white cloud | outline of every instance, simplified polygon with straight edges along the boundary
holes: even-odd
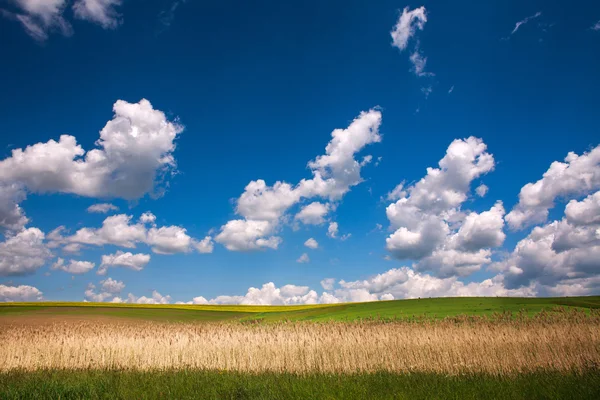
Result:
[[[140,222],[143,224],[147,224],[154,225],[156,221],[156,217],[153,213],[149,212],[145,212],[140,216],[139,221]]]
[[[143,297],[137,297],[130,293],[129,293],[127,302],[131,303],[146,304],[169,304],[172,300],[171,296],[168,295],[166,296],[161,295],[158,291],[154,290],[151,297],[141,296]]]
[[[433,76],[436,75],[430,72],[426,72],[425,69],[427,61],[427,57],[423,56],[418,48],[410,55],[409,59],[413,65],[412,70],[416,75],[420,77],[429,76]],[[431,85],[428,87],[422,89],[427,98],[432,91]]]
[[[335,278],[326,278],[322,280],[321,279],[320,283],[323,289],[328,290],[333,290],[335,283]]]
[[[91,205],[91,206],[87,208],[87,212],[92,213],[100,213],[105,214],[111,211],[116,211],[120,208],[112,204],[108,203],[99,203],[97,204]]]
[[[103,291],[108,293],[115,294],[119,293],[125,288],[125,284],[121,281],[116,281],[109,277],[105,280],[102,280],[100,283]]]
[[[296,261],[299,263],[306,263],[310,262],[310,259],[307,253],[303,253]]]
[[[98,270],[98,275],[105,275],[109,267],[124,267],[136,271],[140,271],[147,265],[150,260],[150,255],[141,253],[135,254],[128,252],[117,251],[116,253],[108,255],[103,255],[101,264]]]
[[[295,219],[298,220],[307,225],[320,225],[326,222],[324,218],[328,213],[330,209],[329,205],[318,202],[313,202],[301,208],[301,211],[296,214]]]
[[[248,292],[243,296],[219,296],[208,301],[209,304],[231,304],[254,305],[282,305],[305,304],[316,304],[318,301],[318,296],[316,292],[304,286],[286,285],[282,288],[278,288],[271,282],[264,284],[261,289],[252,287],[248,289]]]
[[[313,238],[309,238],[304,242],[304,246],[305,246],[311,249],[317,249],[319,246],[318,242]]]
[[[245,251],[269,248],[276,249],[281,242],[281,238],[276,236],[270,236],[274,231],[274,227],[272,223],[268,221],[256,220],[231,220],[225,225],[221,227],[221,232],[216,236],[215,240],[219,243],[223,244],[229,251]]]
[[[65,8],[67,4],[67,0],[13,0],[12,2],[19,10],[17,13],[2,9],[0,11],[5,17],[15,20],[21,23],[28,34],[37,41],[45,41],[48,37],[48,33],[55,30],[59,31],[64,35],[68,35],[72,34],[72,29],[70,24],[64,19],[63,14]]]
[[[89,21],[97,24],[101,26],[105,29],[115,29],[121,22],[121,15],[114,9],[122,4],[122,0],[76,0],[73,6],[73,11],[76,18]]]
[[[48,258],[53,256],[44,243],[44,233],[37,228],[29,228],[21,231],[14,235],[6,236],[4,241],[0,243],[0,276],[23,275],[34,273],[38,269],[43,266]]]
[[[0,181],[0,230],[3,229],[16,232],[21,231],[29,221],[23,210],[19,205],[20,202],[24,200],[26,196],[25,192],[20,185],[14,184],[3,185]]]
[[[389,201],[397,201],[397,200],[406,196],[406,193],[404,189],[404,182],[398,184],[391,192],[387,193],[386,198]]]
[[[480,184],[475,190],[476,194],[480,197],[484,197],[487,193],[489,188],[484,184]]]
[[[531,20],[540,17],[542,13],[540,12],[538,12],[533,15],[527,17],[522,20],[517,22],[515,25],[514,29],[512,30],[511,35],[515,34],[519,29],[521,26],[529,22]]]
[[[30,286],[26,285],[15,286],[11,286],[0,284],[0,302],[17,302],[38,301],[43,299],[43,293],[35,287]]]
[[[448,94],[451,94],[454,90],[455,86],[453,84],[448,91]]]
[[[212,253],[214,248],[214,244],[211,236],[206,236],[205,238],[200,241],[193,241],[193,245],[199,253],[204,254]]]
[[[494,169],[494,160],[492,155],[486,152],[486,146],[481,139],[471,137],[466,139],[453,141],[448,148],[446,154],[439,162],[439,168],[428,168],[426,176],[412,186],[395,190],[398,194],[390,197],[397,198],[396,202],[389,205],[385,211],[394,231],[386,240],[386,248],[397,258],[403,260],[415,260],[414,268],[419,271],[432,270],[442,277],[457,275],[464,276],[480,269],[482,265],[491,263],[489,248],[500,246],[504,240],[503,225],[504,208],[500,201],[489,210],[481,213],[471,212],[467,214],[460,210],[461,206],[468,198],[472,181]]]
[[[600,20],[594,24],[590,29],[597,31],[600,31]]]
[[[423,6],[410,11],[409,8],[405,7],[396,24],[390,33],[393,39],[392,46],[396,47],[401,51],[405,50],[408,46],[409,40],[415,36],[418,30],[423,30],[427,19],[426,9]],[[410,55],[409,59],[412,65],[412,70],[418,77],[430,77],[436,75],[425,70],[427,59],[420,51],[419,41],[417,40],[413,50]],[[426,93],[426,98],[431,92],[431,86]]]
[[[401,50],[406,49],[408,42],[415,34],[417,30],[423,30],[427,19],[426,11],[425,7],[420,7],[410,11],[408,7],[404,8],[404,9],[391,33],[393,41],[393,45]]]
[[[7,184],[19,184],[31,192],[41,193],[52,192],[69,193],[89,197],[116,197],[132,200],[138,199],[148,193],[159,196],[163,190],[162,183],[165,177],[175,169],[175,161],[172,154],[175,148],[174,141],[183,128],[176,123],[168,121],[162,112],[154,109],[148,100],[143,99],[138,103],[129,103],[119,99],[113,106],[115,115],[100,132],[100,139],[96,141],[98,148],[85,152],[72,135],[62,135],[58,141],[52,140],[12,151],[12,156],[0,161],[0,182]]]
[[[328,227],[327,237],[328,236],[331,238],[336,238],[338,234],[338,223],[336,222],[331,222]]]
[[[579,196],[600,189],[600,145],[591,151],[580,156],[570,151],[563,162],[554,161],[540,180],[534,183],[529,183],[523,186],[519,194],[519,202],[505,218],[512,229],[522,229],[533,224],[542,223],[547,220],[549,209],[553,208],[556,199],[571,196]]]
[[[58,239],[63,240],[68,242],[100,246],[107,245],[113,245],[128,248],[135,248],[136,242],[146,242],[146,228],[142,223],[134,224],[130,224],[132,217],[124,214],[113,215],[108,217],[102,222],[102,227],[97,229],[84,227],[80,229],[72,236]]]
[[[493,269],[504,273],[507,284],[511,287],[537,285],[541,294],[552,295],[564,293],[594,294],[600,292],[600,280],[597,275],[600,268],[600,220],[598,216],[600,192],[597,192],[580,201],[572,200],[566,206],[564,218],[533,229],[528,236],[518,242],[513,252],[504,260],[494,264]]]
[[[361,113],[346,129],[336,129],[331,133],[332,138],[326,147],[324,154],[307,163],[313,174],[313,179],[303,179],[296,185],[278,181],[273,186],[269,186],[262,180],[251,181],[246,187],[244,192],[237,201],[236,213],[245,218],[230,221],[221,227],[220,233],[215,237],[215,241],[225,246],[230,251],[244,251],[271,248],[276,249],[281,242],[281,238],[275,235],[285,218],[285,213],[292,207],[304,199],[319,197],[332,201],[338,201],[354,186],[362,182],[360,172],[363,165],[369,158],[363,158],[363,162],[356,161],[355,156],[367,145],[381,140],[378,130],[381,123],[381,112],[376,109]]]
[[[71,259],[69,264],[65,266],[64,259],[58,258],[56,262],[52,265],[51,270],[60,270],[66,272],[70,274],[83,274],[88,272],[94,268],[95,264],[91,262],[73,260]]]
[[[192,238],[186,233],[186,229],[175,226],[167,226],[165,227],[148,229],[147,239],[146,243],[152,247],[152,251],[158,254],[172,254],[184,252],[188,252],[191,250]]]

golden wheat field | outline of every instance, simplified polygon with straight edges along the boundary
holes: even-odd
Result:
[[[89,320],[40,321],[28,324],[5,324],[0,327],[0,370],[83,369],[155,370],[160,369],[204,369],[249,372],[291,372],[296,373],[329,372],[340,373],[381,371],[400,372],[420,371],[453,374],[480,372],[503,375],[535,370],[580,371],[600,364],[600,313],[571,312],[543,313],[533,318],[508,317],[495,319],[466,317],[441,320],[405,321],[328,322],[324,323],[294,322],[267,324],[253,324],[236,322],[204,323],[121,322],[109,319]]]

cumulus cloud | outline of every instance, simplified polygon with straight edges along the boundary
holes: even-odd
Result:
[[[98,147],[86,153],[73,136],[61,135],[58,141],[52,140],[12,151],[12,156],[0,161],[0,182],[6,184],[20,184],[29,191],[37,193],[57,192],[74,194],[89,197],[115,197],[134,200],[147,194],[160,195],[164,189],[162,185],[165,177],[175,169],[175,161],[173,155],[175,148],[175,140],[183,128],[179,124],[168,121],[163,112],[154,109],[148,100],[143,99],[138,103],[129,103],[119,99],[113,106],[115,115],[100,132],[100,137],[96,142]]]
[[[317,249],[319,246],[318,242],[313,238],[309,238],[304,242],[304,246],[305,246],[311,249]]]
[[[26,193],[19,184],[2,184],[0,181],[0,230],[5,230],[17,232],[23,229],[29,221],[19,203],[25,199]]]
[[[38,301],[43,299],[43,293],[35,287],[26,285],[12,286],[0,284],[0,302],[17,302]]]
[[[301,263],[306,263],[310,262],[310,259],[307,253],[303,253],[296,261],[296,262]]]
[[[116,211],[120,208],[112,204],[108,203],[99,203],[97,204],[91,205],[91,206],[87,208],[87,212],[92,213],[98,213],[105,214],[111,211]]]
[[[105,29],[115,29],[121,22],[121,15],[116,11],[116,7],[120,6],[122,2],[121,0],[76,0],[73,6],[73,11],[76,18],[95,23],[101,26]]]
[[[360,172],[365,163],[357,161],[355,157],[366,145],[380,141],[381,137],[378,132],[381,121],[381,112],[376,109],[361,113],[346,129],[337,129],[332,132],[332,140],[326,145],[325,154],[317,157],[308,163],[313,175],[313,179],[303,179],[296,185],[278,181],[272,186],[268,186],[264,180],[253,181],[248,184],[236,204],[236,213],[244,218],[229,221],[221,227],[219,234],[215,237],[215,241],[225,246],[228,250],[237,251],[255,250],[268,248],[277,249],[282,239],[276,235],[289,209],[303,200],[318,197],[332,201],[338,201],[354,186],[362,182]],[[307,223],[320,222],[319,214],[323,217],[323,209],[328,206],[315,202],[300,211],[298,219],[307,221]]]
[[[126,302],[132,303],[143,304],[167,304],[171,303],[172,299],[170,295],[162,296],[158,291],[154,290],[151,297],[141,296],[143,297],[137,297],[129,292],[129,294]]]
[[[194,241],[193,244],[196,249],[199,253],[204,254],[212,253],[214,248],[214,244],[211,236],[206,236],[205,238],[199,241]]]
[[[541,179],[534,183],[529,183],[523,186],[519,194],[519,202],[506,217],[506,221],[512,229],[522,229],[528,226],[546,221],[550,209],[554,207],[555,201],[560,198],[573,197],[591,193],[592,191],[600,189],[600,145],[580,156],[570,151],[563,162],[554,161]]]
[[[98,302],[102,302],[109,301],[115,303],[120,303],[124,301],[119,297],[115,295],[119,294],[125,288],[125,284],[121,281],[117,281],[110,278],[105,279],[100,282],[100,290],[96,292],[96,286],[90,282],[84,294],[87,301]]]
[[[338,234],[338,223],[336,222],[331,222],[328,227],[327,236],[329,236],[331,238],[336,238]]]
[[[248,289],[246,295],[242,296],[219,296],[208,301],[208,304],[230,304],[253,305],[282,305],[305,304],[315,304],[319,301],[317,293],[305,286],[286,285],[281,288],[277,288],[273,282],[263,284],[260,289],[252,287]]]
[[[325,217],[329,211],[330,208],[328,204],[324,204],[319,202],[313,202],[303,207],[296,215],[295,219],[307,225],[322,225],[325,221]]]
[[[489,188],[484,184],[480,184],[475,190],[476,194],[480,197],[484,197],[487,193]]]
[[[108,255],[103,255],[101,264],[97,272],[98,275],[105,275],[109,267],[122,267],[134,270],[135,271],[140,271],[147,265],[150,260],[150,255],[141,253],[135,254],[129,252],[117,251],[116,253]]]
[[[154,224],[156,218],[151,212],[145,212],[139,219],[138,223],[132,223],[133,215],[120,214],[107,217],[100,228],[91,228],[85,227],[78,230],[73,235],[67,236],[62,235],[66,230],[64,226],[58,227],[48,235],[49,247],[54,248],[64,245],[63,251],[69,246],[75,246],[75,250],[79,250],[79,245],[93,245],[97,246],[112,245],[133,249],[139,243],[148,244],[154,253],[163,254],[188,253],[195,249],[201,253],[210,253],[212,249],[212,238],[208,236],[199,242],[188,235],[186,229],[178,226],[168,226],[158,227]]]
[[[0,242],[0,276],[24,275],[33,273],[38,269],[43,266],[52,255],[50,251],[46,246],[44,242],[45,234],[37,228],[28,228],[21,231],[16,234],[7,236],[3,242]]]
[[[491,263],[491,247],[498,247],[503,243],[505,236],[503,232],[505,210],[501,202],[497,202],[490,210],[480,213],[472,212],[466,213],[461,210],[461,206],[469,197],[471,184],[474,180],[493,169],[495,164],[492,155],[486,152],[486,146],[481,139],[471,137],[453,141],[448,148],[445,155],[439,162],[439,168],[428,168],[426,176],[413,185],[406,187],[397,187],[395,196],[388,196],[397,200],[385,209],[393,232],[386,240],[386,246],[393,256],[399,259],[416,261],[414,268],[419,271],[433,271],[443,278],[455,275],[465,276],[480,269],[482,265]]]
[[[4,9],[0,9],[0,11],[4,17],[15,20],[21,23],[27,34],[36,40],[41,42],[45,41],[48,37],[49,32],[58,31],[67,36],[72,34],[72,28],[62,15],[67,4],[67,0],[13,0],[12,2],[15,6],[17,10],[15,12]]]
[[[322,280],[321,279],[320,283],[323,289],[328,290],[333,290],[335,283],[335,278],[326,278]]]
[[[75,275],[87,273],[95,267],[95,263],[84,261],[70,260],[69,264],[65,264],[64,259],[58,258],[56,262],[52,265],[51,270],[60,270],[66,272],[70,274],[75,274]]]
[[[555,295],[575,293],[582,294],[597,294],[600,290],[600,280],[597,275],[600,268],[600,218],[598,218],[600,192],[596,192],[580,201],[572,200],[566,205],[564,218],[533,229],[528,236],[518,242],[513,251],[506,259],[496,263],[491,267],[495,270],[503,272],[508,286],[515,288],[537,284],[540,294]]]

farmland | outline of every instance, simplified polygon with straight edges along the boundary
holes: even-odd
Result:
[[[461,298],[425,299],[329,305],[285,306],[148,305],[76,303],[14,303],[0,307],[0,398],[197,398],[199,392],[205,398],[449,398],[563,398],[575,394],[580,398],[598,398],[600,347],[600,297],[573,297],[569,298]]]

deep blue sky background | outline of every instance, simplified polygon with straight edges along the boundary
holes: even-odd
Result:
[[[497,161],[496,170],[481,180],[491,189],[486,197],[470,207],[475,210],[487,209],[499,198],[511,209],[523,184],[539,179],[552,161],[564,159],[568,151],[582,152],[599,143],[600,101],[600,32],[588,29],[600,18],[600,2],[591,1],[406,2],[392,1],[205,2],[190,0],[178,8],[171,26],[162,31],[157,17],[171,2],[130,0],[121,9],[125,23],[113,31],[75,20],[72,38],[54,34],[43,44],[33,41],[16,22],[0,18],[0,77],[0,156],[7,157],[13,147],[23,147],[68,133],[74,135],[85,150],[92,148],[99,131],[112,116],[111,105],[119,98],[133,103],[147,97],[154,107],[180,119],[185,128],[175,153],[179,171],[163,199],[145,198],[133,205],[117,199],[114,203],[136,216],[150,209],[162,223],[185,226],[193,237],[202,237],[210,228],[218,228],[234,215],[231,199],[239,197],[248,181],[261,178],[271,184],[280,179],[291,183],[310,176],[305,164],[323,151],[333,129],[343,128],[362,111],[378,105],[383,109],[382,142],[371,146],[367,152],[383,159],[379,166],[369,165],[363,171],[364,183],[352,189],[336,212],[341,232],[352,232],[352,238],[344,242],[327,239],[323,226],[286,232],[280,250],[250,253],[229,252],[219,245],[211,255],[154,256],[142,274],[116,268],[110,275],[127,283],[127,290],[142,295],[154,288],[181,301],[199,295],[209,298],[221,294],[244,294],[247,288],[270,281],[317,287],[323,277],[358,279],[402,264],[383,260],[386,232],[370,232],[378,222],[386,228],[385,203],[378,200],[400,182],[421,179],[427,166],[436,166],[452,139],[474,135],[482,138]],[[30,195],[23,205],[33,225],[47,232],[66,222],[71,226],[99,226],[104,216],[86,214],[85,209],[97,200],[65,195]],[[408,55],[391,46],[390,31],[403,7],[424,5],[428,11],[427,27],[419,34],[421,49],[428,58],[427,69],[437,74],[434,79],[419,78],[409,71]],[[71,277],[61,272],[45,277],[39,273],[34,277],[0,279],[5,282],[34,284],[49,299],[79,300],[87,283],[101,278],[94,275]],[[311,253],[311,264],[294,262],[305,249],[301,244],[313,235],[325,248]],[[517,21],[539,11],[543,14],[505,41]],[[113,248],[88,251],[85,258],[98,264],[101,256]],[[505,247],[510,250],[523,234],[509,234]],[[433,83],[433,93],[426,99],[420,87]],[[544,33],[538,23],[553,24]],[[480,279],[486,271],[466,279]]]

